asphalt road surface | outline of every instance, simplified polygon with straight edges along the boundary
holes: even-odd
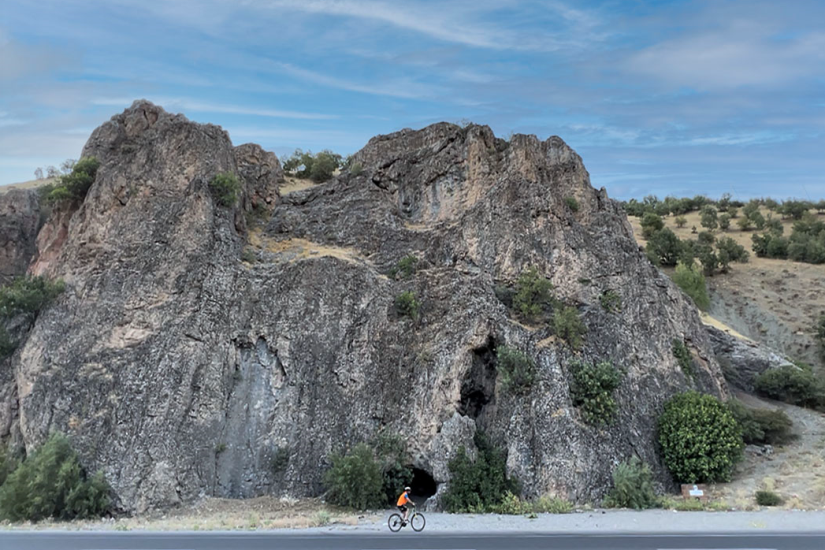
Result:
[[[396,534],[333,533],[329,534],[238,533],[226,532],[201,533],[193,532],[165,533],[149,532],[0,532],[0,550],[274,550],[308,550],[323,549],[346,550],[505,550],[514,549],[596,550],[825,550],[825,533],[753,533],[731,534],[581,534],[501,533],[479,534],[404,533]]]

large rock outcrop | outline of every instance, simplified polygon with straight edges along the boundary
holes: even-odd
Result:
[[[13,189],[4,194],[0,194],[0,286],[25,273],[36,250],[36,241],[37,233],[40,227],[40,206],[37,193],[32,190]]]
[[[754,392],[754,382],[758,376],[769,369],[787,366],[795,366],[793,362],[785,356],[765,346],[760,345],[755,342],[739,338],[725,331],[713,326],[707,325],[706,329],[713,347],[714,352],[726,379],[731,385],[743,391]]]
[[[691,387],[722,396],[727,389],[694,306],[638,250],[621,207],[591,185],[580,157],[560,139],[516,135],[509,143],[494,137],[488,127],[443,124],[373,138],[352,160],[359,168],[317,187],[280,197],[273,186],[282,177],[276,159],[256,150],[235,148],[220,127],[192,123],[144,101],[96,129],[83,151],[103,162],[86,200],[62,222],[66,236],[39,270],[65,280],[69,290],[40,318],[12,363],[20,406],[16,426],[27,446],[36,446],[52,430],[67,431],[88,467],[104,471],[124,509],[134,511],[175,504],[203,495],[318,494],[329,453],[389,431],[404,434],[417,474],[448,482],[447,462],[460,444],[470,447],[477,426],[508,451],[508,470],[521,479],[528,494],[555,493],[580,502],[603,496],[615,463],[635,453],[652,464],[660,482],[670,483],[655,450],[655,421],[666,398]],[[531,265],[552,281],[557,298],[577,308],[589,330],[582,352],[571,351],[545,324],[530,327],[513,319],[493,289],[512,282]],[[571,402],[568,388],[573,362],[610,360],[625,373],[617,394],[618,420],[602,430],[587,425]],[[516,346],[537,360],[538,379],[524,396],[505,391],[496,375],[495,352],[500,345]],[[208,180],[223,171],[237,172],[244,184],[243,197],[235,208],[218,207],[209,195]],[[685,377],[671,353],[671,343],[677,337],[686,340],[698,366],[695,378]],[[393,300],[404,290],[413,290],[422,307],[415,321],[396,315]],[[391,267],[410,253],[419,258],[418,269],[409,279],[387,277]],[[273,210],[265,226],[250,230],[243,211],[262,203]],[[621,295],[621,310],[605,312],[598,298],[609,289]],[[287,467],[273,470],[273,457],[287,449]]]

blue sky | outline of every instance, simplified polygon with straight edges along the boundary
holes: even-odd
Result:
[[[228,130],[235,144],[253,141],[281,155],[296,148],[354,153],[373,135],[445,120],[487,123],[502,138],[513,132],[560,136],[583,156],[593,184],[617,198],[667,193],[817,198],[825,196],[825,1],[711,1],[367,0],[169,0],[3,0],[0,15],[0,184],[31,180],[34,168],[77,157],[91,130],[138,98],[146,98],[197,121],[217,123]]]

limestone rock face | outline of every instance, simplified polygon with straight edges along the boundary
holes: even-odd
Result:
[[[0,196],[0,286],[25,273],[36,250],[36,238],[40,223],[40,207],[37,192],[30,190],[14,189]]]
[[[794,365],[790,359],[769,348],[760,345],[754,342],[742,340],[724,331],[712,326],[706,326],[715,355],[722,368],[725,378],[732,386],[747,392],[754,392],[753,384],[756,378],[768,369]]]
[[[708,338],[689,300],[637,250],[625,214],[604,192],[592,188],[580,157],[559,138],[514,137],[509,143],[494,137],[488,127],[441,124],[374,138],[354,157],[361,171],[345,172],[328,183],[280,197],[275,187],[281,176],[277,159],[251,146],[233,148],[226,133],[216,126],[194,124],[143,101],[96,129],[83,152],[103,162],[85,202],[64,217],[65,237],[41,271],[66,280],[68,291],[41,316],[12,363],[17,394],[15,424],[27,446],[38,445],[52,429],[67,432],[88,468],[105,472],[123,510],[138,511],[189,501],[203,495],[246,497],[264,494],[319,495],[328,454],[388,432],[403,434],[416,471],[431,476],[443,489],[449,477],[447,463],[461,445],[471,450],[474,430],[481,428],[507,452],[510,473],[521,478],[527,496],[548,492],[579,501],[598,499],[608,490],[613,465],[635,453],[651,464],[661,484],[671,483],[656,454],[655,422],[666,398],[689,387],[724,396],[727,390]],[[579,311],[588,331],[582,351],[571,351],[544,322],[531,326],[515,320],[495,292],[496,285],[510,284],[531,265],[553,282],[555,296]],[[602,429],[586,424],[568,393],[573,362],[609,360],[625,373],[616,395],[619,417]],[[496,370],[496,350],[503,345],[519,348],[537,361],[537,380],[525,394],[514,394],[503,387]],[[234,208],[219,207],[209,195],[208,180],[225,170],[237,174],[245,189]],[[672,339],[684,338],[698,365],[694,379],[684,376],[671,352]],[[394,298],[409,289],[421,306],[416,320],[396,314]],[[260,202],[273,209],[265,226],[248,228],[243,210]],[[392,266],[409,254],[420,259],[412,277],[390,276]],[[621,310],[605,311],[598,298],[609,289],[621,296]],[[273,458],[287,450],[287,467],[273,469]],[[256,262],[240,261],[245,246]]]

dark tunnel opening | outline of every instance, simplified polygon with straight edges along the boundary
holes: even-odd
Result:
[[[413,474],[412,481],[410,482],[411,496],[412,500],[419,506],[423,505],[426,500],[436,494],[437,490],[437,484],[429,472],[425,470],[417,468],[412,468]]]

